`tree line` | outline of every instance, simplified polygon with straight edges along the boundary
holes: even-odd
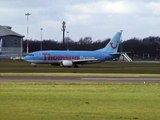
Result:
[[[127,52],[130,57],[135,60],[159,60],[160,58],[160,37],[153,37],[152,36],[142,39],[134,38],[121,42],[118,52]],[[82,39],[78,40],[80,41],[74,42],[71,38],[67,37],[64,44],[61,42],[60,42],[53,40],[45,40],[41,41],[37,40],[30,40],[28,41],[29,47],[29,52],[33,52],[36,51],[41,50],[41,44],[42,46],[42,50],[81,50],[96,50],[105,47],[105,46],[110,40],[109,38],[104,40],[101,40],[93,41],[91,37],[80,38]],[[23,51],[26,52],[27,41],[25,40],[24,39],[23,46]]]

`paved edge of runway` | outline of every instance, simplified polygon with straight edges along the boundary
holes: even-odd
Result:
[[[37,76],[51,76],[56,77],[54,76],[65,77],[90,77],[88,76],[93,77],[160,77],[160,74],[138,74],[122,73],[123,74],[117,73],[105,73],[107,74],[101,73],[0,73],[0,77],[7,76],[34,76],[32,77]]]
[[[63,83],[72,82],[74,83],[79,82],[99,82],[97,83],[103,82],[124,83],[124,82],[129,83],[160,83],[160,77],[97,77],[93,76],[93,77],[91,76],[87,77],[81,76],[83,77],[79,76],[74,77],[68,76],[1,76],[0,78],[0,82],[65,82]]]

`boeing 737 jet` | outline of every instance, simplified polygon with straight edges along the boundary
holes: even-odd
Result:
[[[31,63],[33,65],[39,64],[41,63],[54,64],[52,65],[57,64],[61,66],[68,67],[78,67],[78,64],[85,64],[101,62],[114,60],[117,59],[117,55],[119,55],[118,51],[117,53],[118,48],[121,38],[122,31],[118,32],[116,34],[104,48],[93,51],[62,51],[52,50],[48,50],[33,52],[24,57],[24,60]]]

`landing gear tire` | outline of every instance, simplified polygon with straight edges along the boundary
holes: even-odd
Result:
[[[60,66],[60,67],[64,67],[61,61]]]
[[[76,64],[73,65],[74,68],[78,68],[78,65]]]
[[[37,64],[33,63],[30,64],[34,67],[37,67]]]

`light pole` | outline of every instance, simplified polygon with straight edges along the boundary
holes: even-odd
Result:
[[[40,49],[41,51],[43,46],[42,45],[43,40],[42,37],[43,37],[42,34],[43,36],[42,30],[43,32],[43,28],[40,28],[41,32],[41,40]]]
[[[27,55],[29,52],[29,46],[28,42],[29,36],[29,15],[32,15],[29,13],[24,14],[27,16],[27,37],[26,35],[27,41]]]
[[[67,51],[69,51],[69,31],[67,31],[67,42],[66,40],[67,44]]]
[[[67,31],[67,36],[69,39],[69,31]]]
[[[62,26],[63,38],[63,45],[65,42],[65,35],[66,23],[65,21],[62,22]]]

